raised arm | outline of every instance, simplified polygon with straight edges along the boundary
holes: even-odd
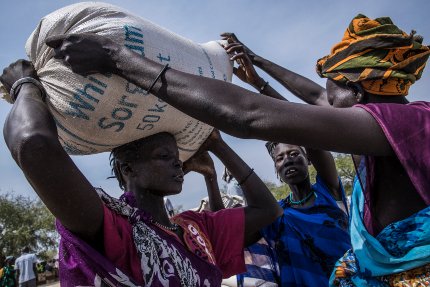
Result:
[[[203,151],[196,154],[185,162],[183,166],[183,170],[185,174],[192,171],[202,174],[204,177],[208,194],[210,210],[213,211],[218,211],[225,208],[223,203],[218,184],[217,180],[217,176],[213,161],[207,151]]]
[[[101,201],[91,185],[63,149],[59,141],[56,127],[53,119],[42,97],[44,93],[34,83],[26,82],[16,88],[20,90],[15,93],[16,100],[5,122],[4,129],[4,137],[11,154],[33,188],[47,207],[66,228],[93,243],[102,225],[103,217],[103,210]],[[27,77],[38,79],[35,71],[30,62],[21,60],[6,68],[0,78],[5,87],[9,90],[17,80]]]
[[[185,113],[236,137],[258,139],[289,143],[309,147],[346,153],[372,155],[392,155],[392,150],[382,130],[370,114],[360,108],[345,108],[341,109],[292,103],[259,96],[245,89],[226,82],[188,74],[169,68],[160,78],[151,90],[153,94]],[[98,72],[104,73],[108,72],[115,73],[140,87],[148,89],[164,67],[139,55],[105,37],[89,34],[75,34],[48,38],[47,43],[56,50],[57,57],[62,57],[75,73],[86,74]]]
[[[305,102],[309,104],[323,106],[329,106],[325,89],[316,83],[305,77],[291,71],[264,58],[254,53],[236,37],[235,33],[224,33],[220,35],[230,43],[225,47],[228,53],[236,53],[238,52],[244,54],[255,65],[267,73],[286,88],[294,95]]]
[[[242,189],[247,202],[245,209],[245,244],[246,246],[255,241],[259,234],[260,229],[274,221],[278,217],[284,213],[278,204],[275,199],[261,179],[255,173],[222,139],[218,131],[215,130],[210,136],[206,142],[206,148],[221,160],[221,161],[238,181]]]

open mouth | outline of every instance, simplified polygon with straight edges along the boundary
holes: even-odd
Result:
[[[296,175],[296,173],[299,171],[295,168],[291,167],[292,168],[288,168],[285,173],[286,177],[290,177]]]

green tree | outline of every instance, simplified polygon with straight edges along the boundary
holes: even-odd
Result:
[[[22,196],[9,193],[0,196],[0,254],[18,256],[22,248],[27,246],[37,253],[40,258],[45,259],[56,251],[58,244],[58,235],[55,228],[55,219],[45,206],[39,199],[35,200]]]
[[[353,163],[351,155],[345,154],[335,154],[335,160],[336,166],[339,176],[340,177],[345,190],[346,195],[350,195],[352,192],[352,187],[354,178],[356,174],[354,163]]]

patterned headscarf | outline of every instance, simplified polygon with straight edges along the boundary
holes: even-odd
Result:
[[[410,86],[421,77],[424,68],[429,57],[430,51],[429,47],[422,45],[422,37],[414,35],[414,31],[409,35],[401,30],[387,17],[378,18],[373,20],[359,14],[354,18],[345,32],[342,41],[333,47],[330,54],[318,60],[316,68],[319,75],[337,81],[347,83],[360,83],[364,90],[370,93],[380,95],[407,95]]]

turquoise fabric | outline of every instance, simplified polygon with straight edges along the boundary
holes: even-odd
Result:
[[[351,206],[351,221],[350,228],[352,248],[353,252],[349,251],[337,264],[337,267],[342,263],[347,265],[350,272],[351,277],[337,284],[334,284],[334,271],[330,280],[332,286],[373,286],[378,287],[387,285],[372,277],[388,275],[401,272],[422,266],[430,262],[430,206],[407,218],[401,221],[393,223],[384,228],[380,234],[375,238],[367,232],[363,222],[363,215],[364,197],[361,186],[358,180],[355,180]]]

